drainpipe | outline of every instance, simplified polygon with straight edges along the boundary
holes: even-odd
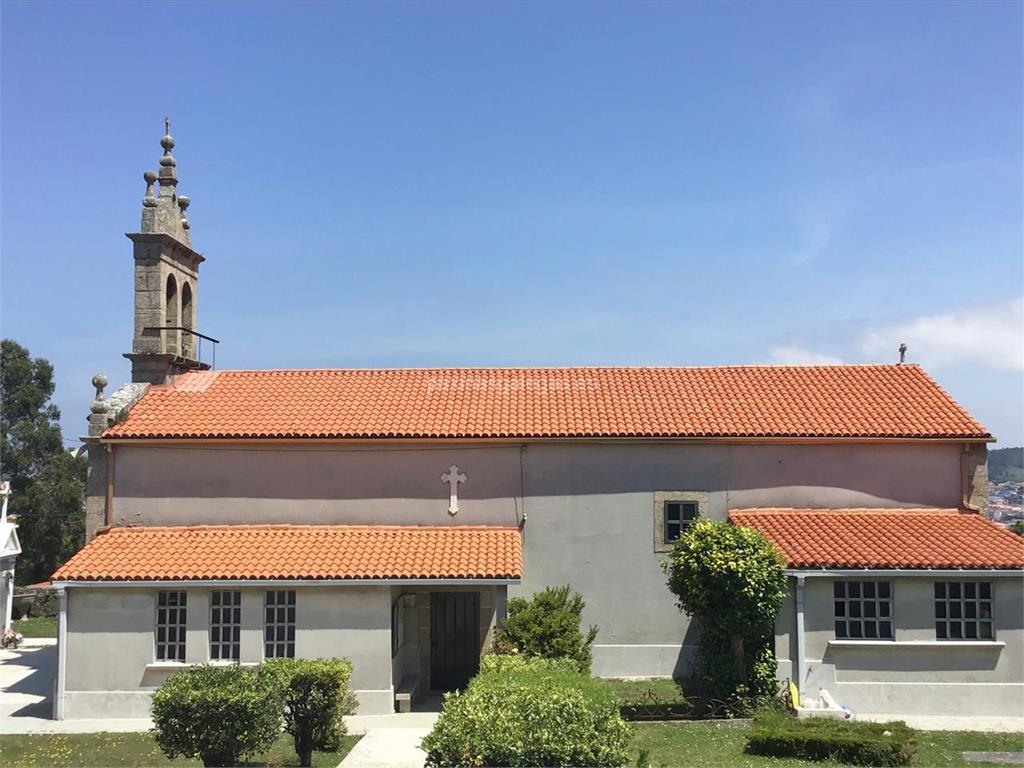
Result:
[[[56,686],[53,715],[55,720],[63,720],[65,708],[66,672],[67,648],[67,593],[65,587],[58,587],[57,591],[59,603],[58,626],[58,660]]]
[[[797,677],[796,683],[798,692],[802,698],[804,683],[804,669],[805,647],[804,624],[804,575],[796,575],[795,601],[796,609],[796,650],[795,669]]]

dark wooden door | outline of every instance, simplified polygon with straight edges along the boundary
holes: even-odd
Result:
[[[465,688],[468,681],[479,670],[479,595],[475,593],[432,593],[431,598],[431,686],[433,690],[447,691]]]

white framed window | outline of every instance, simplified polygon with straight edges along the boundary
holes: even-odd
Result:
[[[891,583],[883,581],[835,581],[834,586],[834,629],[836,639],[894,639],[893,629],[892,596]]]
[[[158,591],[157,596],[157,605],[155,647],[156,661],[185,662],[185,650],[187,607],[187,593],[183,591]]]
[[[688,527],[699,518],[699,504],[694,501],[666,501],[664,510],[665,528],[664,539],[666,543],[674,543]]]
[[[264,652],[265,658],[295,658],[296,604],[296,592],[292,590],[268,590],[265,594],[265,605]]]
[[[210,592],[210,660],[229,660],[238,661],[240,657],[241,603],[241,591],[215,590]]]
[[[957,582],[938,582],[934,583],[935,607],[935,624],[936,638],[942,640],[995,640],[995,631],[993,611],[992,586],[990,582]]]

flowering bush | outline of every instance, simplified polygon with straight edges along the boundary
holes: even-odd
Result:
[[[12,629],[9,628],[4,631],[1,644],[3,648],[8,649],[18,648],[23,643],[23,636]]]
[[[775,546],[757,530],[704,520],[693,525],[677,540],[663,566],[667,576],[669,589],[676,595],[680,609],[700,619],[703,631],[697,660],[696,681],[703,695],[720,699],[774,694],[777,687],[772,643],[774,622],[787,590],[783,559]]]

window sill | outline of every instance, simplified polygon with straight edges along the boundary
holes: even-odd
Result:
[[[959,641],[955,640],[932,640],[910,641],[878,640],[859,640],[843,639],[841,640],[831,640],[827,643],[830,647],[853,648],[913,648],[917,649],[928,648],[972,648],[976,649],[981,648],[990,649],[1001,648],[1005,646],[1005,642],[1000,641],[980,640]]]
[[[145,668],[148,671],[152,671],[183,670],[204,665],[224,667],[238,664],[243,667],[251,667],[258,666],[259,662],[240,662],[216,660],[217,661],[197,662],[178,662],[158,661],[147,664]]]

